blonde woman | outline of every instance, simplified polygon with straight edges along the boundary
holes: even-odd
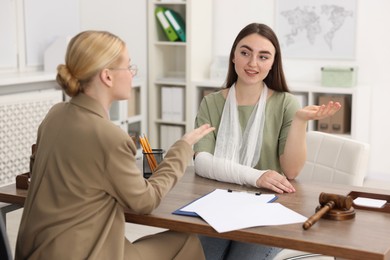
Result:
[[[67,94],[72,97],[70,101],[57,104],[49,112],[38,129],[37,146],[36,152],[32,156],[32,176],[17,239],[16,252],[16,259],[174,259],[204,259],[202,248],[197,237],[193,235],[168,231],[141,239],[131,244],[125,237],[124,208],[129,208],[141,214],[148,214],[155,208],[183,174],[193,153],[191,146],[214,129],[206,125],[202,126],[187,134],[173,145],[156,171],[148,180],[144,179],[136,164],[136,147],[131,138],[122,130],[110,122],[109,111],[112,101],[129,99],[133,77],[137,70],[131,62],[125,43],[112,33],[98,31],[85,31],[75,36],[69,43],[64,64],[58,66],[57,81]]]

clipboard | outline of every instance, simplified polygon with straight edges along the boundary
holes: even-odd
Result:
[[[196,212],[192,211],[184,210],[184,209],[202,198],[203,198],[218,190],[219,189],[216,189],[196,199],[180,208],[171,213],[177,215],[179,215],[195,217],[200,217]],[[234,191],[230,189],[226,190],[224,190],[228,193],[243,193],[248,194],[254,196],[258,196],[265,195],[269,196],[265,202],[268,203],[274,202],[279,197],[273,194],[262,194],[259,192],[250,193],[245,191]]]
[[[189,203],[178,209],[173,212],[172,213],[172,214],[179,215],[195,217],[199,217],[199,215],[195,212],[191,211],[187,211],[183,210],[182,209],[186,207],[207,195],[211,193],[211,192],[208,193],[194,200]]]
[[[164,13],[168,21],[175,31],[178,36],[182,42],[186,42],[185,24],[184,21],[180,15],[181,14],[179,14],[173,10],[169,9],[165,9]]]
[[[155,11],[155,15],[162,29],[167,37],[169,41],[175,41],[179,39],[179,38],[174,29],[168,21],[164,13],[166,9],[167,8],[161,7],[156,7]]]

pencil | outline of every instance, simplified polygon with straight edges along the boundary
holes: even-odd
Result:
[[[139,137],[141,145],[147,160],[150,168],[152,172],[152,174],[157,166],[157,162],[152,150],[149,142],[145,135],[143,136],[145,137]]]

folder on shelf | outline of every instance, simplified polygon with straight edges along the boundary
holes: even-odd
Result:
[[[164,120],[170,120],[171,112],[172,101],[171,98],[171,89],[168,87],[163,86],[162,88],[161,86],[161,118]]]
[[[180,39],[181,41],[185,42],[186,40],[185,25],[184,21],[180,15],[181,14],[179,14],[173,10],[169,9],[166,9],[164,12],[165,15],[170,24],[173,28]]]
[[[164,11],[167,9],[163,7],[157,7],[155,10],[155,14],[157,19],[169,41],[175,41],[179,39],[178,35],[177,34],[174,29],[168,21],[164,13]]]
[[[184,121],[184,88],[180,87],[168,87],[164,86],[162,87],[161,88],[161,112],[162,118],[163,120],[174,121],[179,122]]]

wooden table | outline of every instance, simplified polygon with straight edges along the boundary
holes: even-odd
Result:
[[[163,200],[158,208],[148,215],[138,215],[129,210],[125,210],[126,221],[134,223],[158,227],[184,232],[201,234],[246,242],[259,243],[277,247],[294,249],[350,259],[390,259],[390,213],[355,209],[356,217],[350,220],[340,221],[321,219],[307,231],[303,230],[302,223],[276,226],[257,227],[223,233],[218,233],[200,218],[174,215],[172,212],[199,197],[217,188],[254,191],[252,188],[209,180],[195,175],[192,167],[189,167],[185,175],[167,196]],[[293,180],[297,193],[279,195],[277,202],[307,217],[311,216],[318,205],[318,197],[321,192],[333,193],[342,195],[346,195],[351,191],[360,191],[378,193],[390,195],[390,191],[361,187],[331,184],[311,183],[301,183]],[[14,184],[0,187],[0,202],[23,205],[27,192],[23,190],[17,190]]]
[[[217,188],[256,191],[252,188],[210,180],[196,176],[193,172],[193,168],[189,167],[185,176],[163,200],[160,206],[149,215],[139,215],[127,210],[125,216],[128,222],[165,228],[182,232],[188,232],[247,242],[258,243],[274,246],[330,255],[342,258],[357,259],[390,259],[390,213],[377,212],[355,209],[356,215],[354,219],[342,221],[321,219],[308,230],[304,231],[301,224],[295,224],[276,226],[250,228],[224,233],[218,233],[200,218],[174,215],[170,214],[175,210],[189,203],[195,199]],[[324,192],[346,195],[351,191],[361,191],[386,194],[390,195],[390,191],[381,190],[341,185],[313,183],[301,183],[297,181],[292,181],[297,191],[296,193],[278,195],[278,202],[291,209],[305,216],[309,217],[315,213],[315,209],[318,205],[319,193]]]
[[[23,207],[25,199],[27,195],[27,190],[19,189],[17,189],[15,183],[10,185],[0,187],[0,212],[1,216],[3,219],[4,224],[6,225],[6,214],[9,212],[19,209],[19,208]],[[1,202],[2,202],[9,203],[4,205],[3,205]]]

